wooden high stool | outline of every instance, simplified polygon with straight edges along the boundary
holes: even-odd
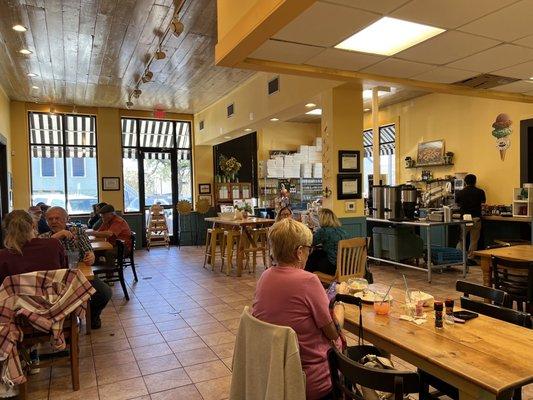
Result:
[[[224,230],[220,228],[207,228],[206,243],[203,266],[205,269],[206,264],[210,264],[213,271],[215,267],[216,258],[216,254],[223,255],[223,236]],[[217,252],[217,245],[219,246],[219,250]]]
[[[268,267],[267,258],[268,260],[267,253],[269,248],[268,245],[268,228],[257,228],[252,230],[252,237],[256,245],[254,248],[251,244],[244,249],[246,259],[246,263],[245,268],[248,268],[249,273],[255,272],[257,263],[257,253],[260,252],[262,253],[263,264],[265,269],[269,268]],[[252,257],[252,269],[249,268],[250,256]]]
[[[221,273],[226,265],[226,275],[230,275],[232,268],[232,262],[234,253],[237,254],[239,244],[241,237],[241,233],[236,230],[225,230],[223,235],[222,254],[222,258]]]

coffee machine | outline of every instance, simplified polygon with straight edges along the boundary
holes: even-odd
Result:
[[[373,218],[382,219],[384,218],[384,185],[373,185],[372,188],[372,207],[370,208],[371,214]]]
[[[401,191],[401,186],[384,186],[384,219],[395,220],[402,219],[402,214]]]
[[[414,186],[410,185],[402,185],[401,188],[401,200],[403,215],[404,219],[411,220],[415,219],[415,214],[417,203],[418,198],[418,194],[417,190]]]

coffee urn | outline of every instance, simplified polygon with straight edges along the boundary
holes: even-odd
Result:
[[[373,185],[372,188],[372,207],[371,209],[373,218],[382,219],[384,218],[384,209],[383,205],[384,199],[384,186],[380,185]]]
[[[384,218],[393,220],[402,218],[401,186],[384,186]]]
[[[401,188],[401,202],[403,211],[403,215],[405,219],[412,220],[414,219],[416,209],[417,199],[417,190],[414,186],[408,185],[403,185]]]

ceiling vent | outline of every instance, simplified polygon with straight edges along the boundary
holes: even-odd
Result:
[[[271,95],[279,91],[279,76],[274,78],[268,82],[268,95]]]
[[[495,87],[504,85],[515,82],[521,80],[519,79],[506,77],[489,74],[483,74],[461,81],[455,83],[455,84],[472,88],[477,89],[490,89]]]
[[[234,103],[233,103],[227,106],[227,118],[228,118],[234,115]]]

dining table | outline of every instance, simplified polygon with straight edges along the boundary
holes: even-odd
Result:
[[[240,219],[229,219],[218,217],[207,217],[204,221],[212,223],[213,228],[234,229],[240,231],[239,241],[237,247],[237,276],[240,277],[242,273],[244,258],[245,243],[249,243],[253,247],[257,247],[257,246],[253,237],[252,230],[256,228],[273,225],[276,220],[267,218],[251,217]]]
[[[423,308],[426,315],[426,322],[420,325],[400,319],[400,315],[405,314],[405,291],[393,288],[391,294],[393,298],[390,315],[376,315],[371,304],[363,304],[362,309],[362,320],[364,340],[408,362],[422,370],[458,388],[460,400],[488,399],[509,400],[515,389],[533,382],[533,361],[531,357],[533,346],[533,330],[481,315],[462,324],[444,325],[444,329],[436,329],[434,325],[434,312],[432,308]],[[359,328],[359,309],[352,305],[346,305],[344,329],[357,335]],[[379,291],[386,292],[384,287]],[[461,309],[456,305],[455,310]]]
[[[526,261],[533,262],[533,245],[526,244],[528,245],[523,245],[509,246],[491,249],[474,251],[474,255],[479,256],[481,261],[481,268],[483,276],[483,285],[485,286],[492,287],[492,272],[491,257],[494,256],[516,261]]]
[[[97,241],[95,242],[91,242],[91,246],[94,252],[111,250],[113,249],[113,245],[109,242],[105,241]]]

